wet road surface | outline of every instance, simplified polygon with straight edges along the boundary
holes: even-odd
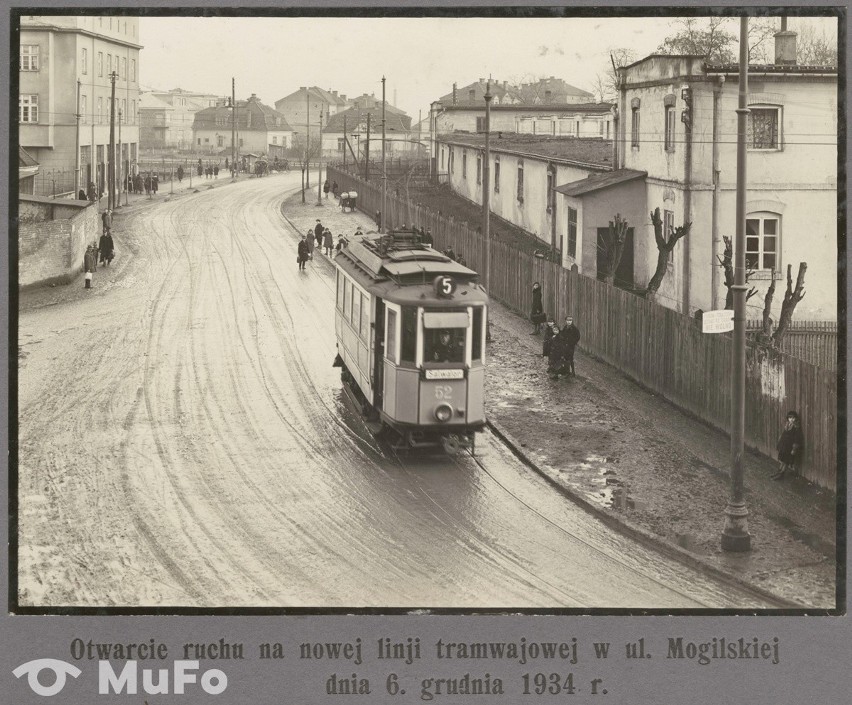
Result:
[[[112,269],[97,271],[94,290],[53,290],[22,295],[19,328],[19,599],[23,605],[158,606],[460,607],[465,608],[588,607],[676,608],[772,606],[742,588],[714,580],[617,533],[558,494],[487,433],[480,436],[477,458],[401,457],[375,442],[343,401],[335,359],[332,265],[318,254],[303,274],[296,266],[296,233],[280,213],[280,203],[296,186],[296,174],[255,179],[125,211],[116,222],[118,257]]]

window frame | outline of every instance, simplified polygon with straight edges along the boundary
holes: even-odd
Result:
[[[663,210],[663,237],[666,242],[668,242],[670,233],[674,231],[674,211],[668,210]],[[669,250],[667,261],[667,267],[671,269],[674,265],[674,248]]]
[[[747,128],[746,143],[748,151],[765,152],[776,152],[782,150],[782,134],[783,106],[771,104],[756,104],[754,105],[749,105],[749,113],[747,119]],[[775,118],[774,127],[774,134],[775,146],[756,146],[753,144],[754,136],[754,130],[753,121],[757,110],[763,113],[773,113]]]
[[[467,178],[467,151],[462,149],[462,178],[465,179]]]
[[[574,208],[570,206],[566,206],[567,212],[567,232],[566,255],[576,260],[577,244],[578,216],[578,209]]]
[[[494,192],[499,194],[500,190],[500,159],[499,155],[495,155],[494,166]]]
[[[631,148],[640,149],[640,130],[641,116],[639,107],[633,107],[631,110]]]
[[[35,72],[40,71],[40,45],[36,44],[29,44],[27,45],[21,45],[19,54],[20,66],[20,71]]]
[[[26,124],[38,124],[39,120],[39,115],[38,94],[19,94],[19,123]],[[24,111],[27,111],[26,119],[24,119]]]
[[[664,151],[671,153],[675,151],[676,114],[674,106],[666,106],[664,112]]]
[[[518,203],[522,205],[524,202],[524,165],[523,160],[518,160],[516,179],[516,199]]]
[[[757,211],[746,214],[746,233],[745,238],[746,242],[745,253],[747,264],[747,269],[763,272],[773,271],[777,274],[783,266],[781,260],[781,251],[782,219],[781,214],[769,211]],[[754,251],[749,249],[749,241],[752,237],[758,239],[758,266],[753,266],[749,261],[749,254]],[[748,233],[748,227],[749,221],[759,221],[757,236]],[[775,221],[775,233],[766,236],[764,225],[768,221]],[[774,237],[774,252],[768,253],[765,247],[765,237]],[[774,255],[775,261],[773,268],[762,266],[765,264],[764,257],[768,254]]]
[[[87,47],[81,47],[81,75],[88,75],[88,54]]]
[[[477,169],[476,174],[476,181],[477,185],[482,185],[482,157],[481,153],[477,153],[476,162]]]
[[[97,55],[97,77],[103,77],[104,59],[104,53],[100,50]]]

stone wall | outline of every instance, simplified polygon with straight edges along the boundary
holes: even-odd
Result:
[[[82,271],[83,257],[88,244],[96,243],[99,233],[99,215],[94,205],[78,201],[55,201],[33,197],[22,197],[19,202],[18,252],[18,288],[54,283],[68,284]]]

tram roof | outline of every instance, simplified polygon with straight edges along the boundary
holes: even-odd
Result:
[[[456,262],[440,252],[420,242],[419,235],[409,231],[397,231],[384,235],[377,233],[367,233],[350,239],[348,246],[337,255],[336,260],[342,259],[351,265],[345,267],[342,262],[337,262],[350,272],[353,268],[372,281],[379,281],[388,277],[397,279],[419,275],[423,275],[430,280],[439,274],[449,274],[464,279],[472,279],[477,277],[476,272]]]

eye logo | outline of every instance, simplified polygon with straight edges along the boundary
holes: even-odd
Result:
[[[70,664],[61,660],[53,659],[35,659],[19,666],[12,672],[18,679],[26,673],[28,677],[28,683],[33,692],[41,696],[52,696],[61,692],[64,687],[68,674],[75,678],[81,674],[81,670]],[[38,675],[44,668],[53,671],[55,679],[51,686],[43,686],[38,679]]]

